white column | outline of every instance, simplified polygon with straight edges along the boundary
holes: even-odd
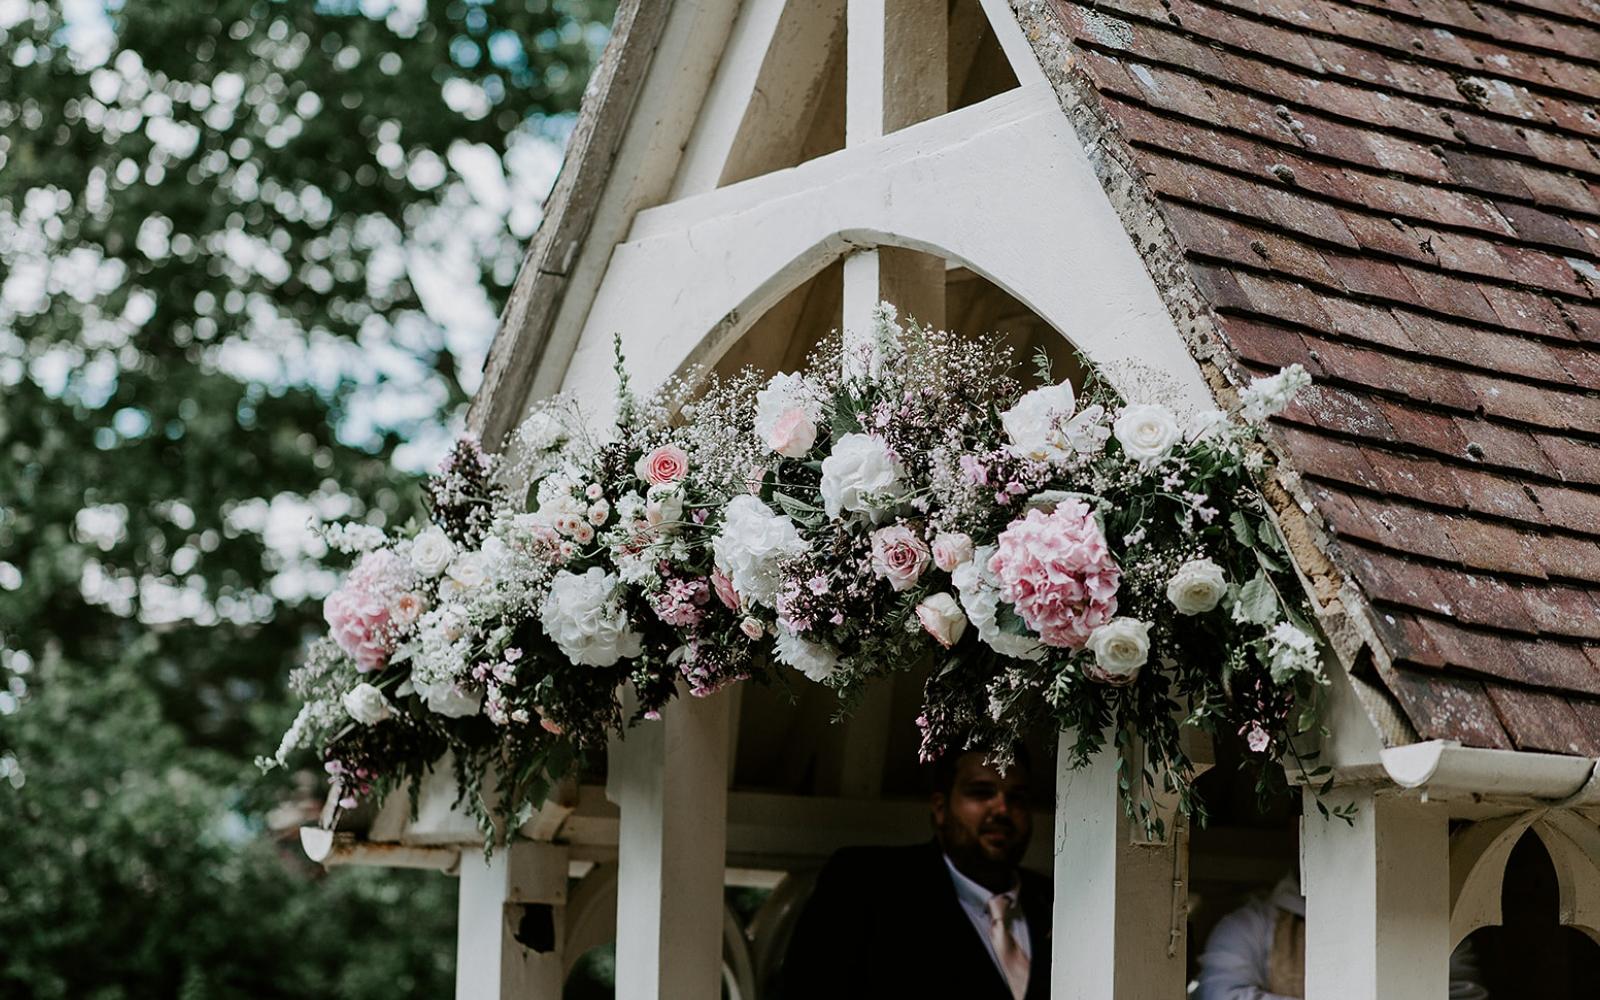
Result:
[[[1070,748],[1076,735],[1065,731],[1058,754],[1054,865],[1051,996],[1055,1000],[1152,1000],[1183,997],[1185,989],[1186,869],[1187,845],[1180,825],[1164,843],[1148,843],[1126,814],[1119,798],[1116,749],[1103,750],[1082,770],[1070,766]]]
[[[638,726],[610,745],[608,796],[619,806],[617,956],[616,996],[621,1000],[718,997],[721,981],[727,798],[726,789],[730,703],[727,691],[706,698],[680,697],[665,708],[662,720]]]
[[[564,979],[563,953],[569,852],[565,846],[524,841],[498,847],[488,862],[476,848],[461,852],[456,983],[456,1000],[560,1000]]]
[[[1302,886],[1307,898],[1306,1000],[1437,1000],[1448,995],[1448,964],[1450,952],[1450,890],[1448,816],[1443,808],[1362,790],[1335,790],[1323,797],[1326,807],[1354,804],[1353,823],[1321,817],[1311,791],[1306,791],[1301,846]]]

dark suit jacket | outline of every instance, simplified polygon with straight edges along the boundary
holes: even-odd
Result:
[[[960,905],[940,848],[932,843],[900,848],[845,848],[834,855],[820,873],[814,893],[798,920],[784,966],[782,1000],[844,1000],[913,997],[919,1000],[1012,1000],[1010,989],[989,954],[972,921]],[[1022,871],[1019,902],[1027,919],[1031,950],[1031,968],[1026,1000],[1046,1000],[1049,994],[1051,884],[1046,878]]]

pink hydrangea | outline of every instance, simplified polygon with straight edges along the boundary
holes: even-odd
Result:
[[[329,595],[324,604],[324,614],[331,636],[344,652],[352,658],[361,672],[382,670],[397,644],[401,627],[394,619],[392,610],[399,599],[415,585],[415,575],[408,562],[389,549],[380,549],[365,554],[339,588]]]
[[[1112,559],[1102,532],[1089,507],[1074,499],[1064,499],[1050,515],[1035,508],[1002,531],[988,567],[998,580],[1001,598],[1012,604],[1026,625],[1048,646],[1082,649],[1091,631],[1111,620],[1116,611],[1120,569]]]

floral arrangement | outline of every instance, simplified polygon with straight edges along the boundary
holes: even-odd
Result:
[[[325,606],[329,629],[291,680],[306,702],[275,758],[317,747],[349,806],[420,776],[449,750],[465,797],[491,831],[491,812],[520,824],[560,779],[615,732],[658,713],[675,695],[704,696],[736,681],[777,678],[790,669],[837,690],[848,706],[876,676],[931,663],[919,724],[925,758],[968,746],[1009,747],[1028,730],[1072,731],[1080,763],[1108,741],[1141,740],[1147,773],[1124,778],[1131,808],[1156,825],[1148,794],[1160,784],[1187,814],[1201,812],[1178,733],[1185,723],[1237,741],[1263,763],[1294,751],[1294,739],[1314,724],[1321,654],[1298,598],[1287,553],[1256,485],[1271,463],[1261,429],[1309,379],[1297,365],[1247,386],[1234,412],[1208,411],[1182,421],[1160,402],[1127,402],[1096,377],[1079,389],[1053,382],[1043,359],[1028,390],[1006,347],[906,324],[884,303],[867,337],[826,340],[800,373],[713,379],[703,392],[678,379],[642,399],[631,393],[619,357],[616,415],[603,434],[568,396],[540,404],[496,459],[463,439],[426,488],[432,523],[397,537],[359,526],[334,526],[329,540],[360,557]]]

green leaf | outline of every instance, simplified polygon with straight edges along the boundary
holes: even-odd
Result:
[[[1252,549],[1256,547],[1255,533],[1246,514],[1240,510],[1235,510],[1230,517],[1230,522],[1235,538],[1243,545]]]
[[[1234,612],[1236,619],[1254,624],[1265,625],[1276,619],[1278,610],[1278,601],[1274,590],[1264,571],[1259,573],[1240,588],[1236,601]]]

